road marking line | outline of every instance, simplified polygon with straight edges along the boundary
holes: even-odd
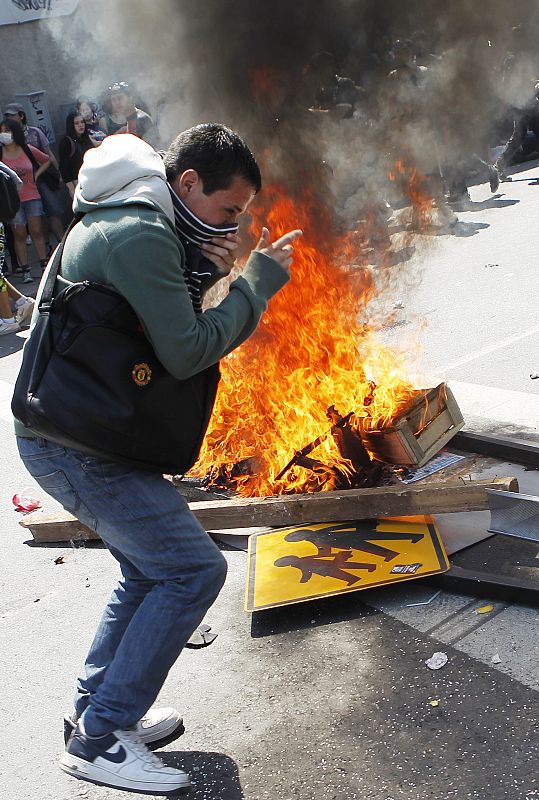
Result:
[[[483,348],[472,353],[448,365],[442,370],[435,373],[435,377],[444,375],[448,372],[466,364],[504,348],[523,339],[535,334],[539,334],[539,324],[519,334],[516,334],[488,347]]]

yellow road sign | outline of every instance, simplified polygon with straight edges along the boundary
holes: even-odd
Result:
[[[247,611],[255,611],[428,576],[449,570],[449,564],[440,536],[431,517],[406,517],[338,523],[309,524],[253,534],[249,540],[247,581],[245,607]]]

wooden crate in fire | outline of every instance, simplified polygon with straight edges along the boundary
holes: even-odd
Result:
[[[366,429],[362,431],[362,438],[366,447],[377,459],[386,463],[417,468],[422,466],[432,458],[464,425],[462,414],[452,392],[443,382],[435,388],[418,392],[416,397],[398,416],[390,426],[371,430]]]

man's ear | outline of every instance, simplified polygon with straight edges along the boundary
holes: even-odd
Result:
[[[177,193],[182,200],[188,197],[188,196],[195,188],[201,188],[201,179],[195,169],[188,169],[179,175],[174,182],[175,186],[174,187]]]

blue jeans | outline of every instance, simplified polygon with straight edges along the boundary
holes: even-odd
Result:
[[[119,562],[122,577],[105,610],[86,660],[84,675],[78,679],[75,706],[76,713],[84,715],[86,730],[91,736],[99,736],[134,725],[153,704],[171,668],[187,641],[217,597],[226,577],[226,560],[189,510],[186,502],[171,483],[158,474],[102,460],[39,438],[17,438],[19,452],[27,469],[41,487],[83,523],[98,532],[112,555]]]
[[[22,201],[19,209],[16,215],[11,221],[11,225],[26,225],[28,218],[31,217],[43,216],[44,214],[42,202],[40,199],[32,199],[27,201]]]

